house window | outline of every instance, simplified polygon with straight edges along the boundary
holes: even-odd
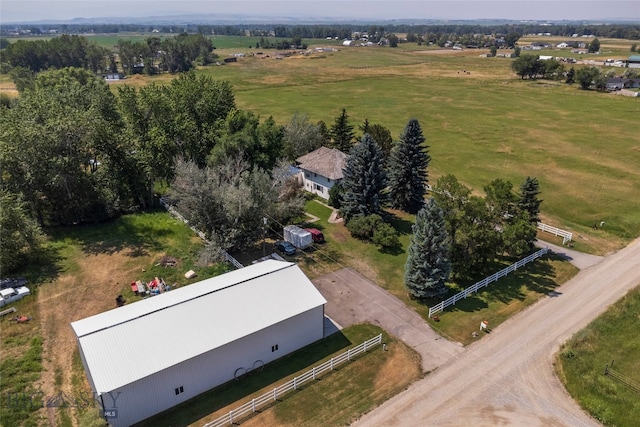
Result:
[[[175,388],[175,395],[178,395],[184,392],[184,390],[183,386],[179,386],[181,387]]]
[[[321,192],[319,193],[324,193],[324,187],[320,185],[316,184],[314,184],[315,188],[315,190]]]
[[[274,352],[278,350],[278,344],[274,345],[273,345],[271,349],[272,352]]]

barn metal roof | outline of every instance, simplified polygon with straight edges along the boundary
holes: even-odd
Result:
[[[326,303],[324,298],[296,264],[270,260],[208,279],[71,323],[85,357],[96,391],[100,393],[111,391],[236,340]]]

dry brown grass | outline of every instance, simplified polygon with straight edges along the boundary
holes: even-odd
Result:
[[[383,402],[407,387],[422,376],[420,357],[415,351],[397,340],[388,346],[388,350],[385,354],[385,359],[374,379],[374,385],[371,391],[371,397],[374,401]],[[282,426],[297,426],[297,422],[283,420],[276,412],[276,406],[272,406],[253,417],[241,422],[242,427]],[[366,355],[354,363],[367,364]],[[349,417],[354,420],[363,414],[352,413]],[[335,390],[338,400],[341,391]],[[342,375],[339,371],[328,375]],[[219,413],[227,413],[230,408]],[[297,397],[291,395],[291,400]],[[302,389],[301,393],[306,392]]]
[[[43,371],[38,385],[45,396],[55,396],[62,392],[70,396],[77,392],[73,384],[73,356],[77,349],[75,336],[70,326],[71,322],[115,308],[115,298],[121,291],[124,285],[135,275],[137,268],[123,269],[131,257],[123,253],[118,252],[111,254],[88,255],[77,259],[79,271],[68,274],[62,274],[55,282],[39,286],[37,305],[39,326],[44,339],[43,346]],[[42,415],[49,419],[56,418],[51,410],[41,409]],[[85,389],[90,390],[85,379]],[[72,416],[71,419],[75,421],[78,417]]]

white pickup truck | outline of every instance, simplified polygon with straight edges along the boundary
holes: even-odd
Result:
[[[15,288],[8,288],[0,290],[0,307],[4,306],[17,301],[22,298],[30,294],[30,290],[25,286]]]

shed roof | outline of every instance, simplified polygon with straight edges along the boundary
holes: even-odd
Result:
[[[300,168],[317,174],[333,180],[343,179],[343,170],[345,166],[347,155],[339,150],[333,148],[321,147],[297,159]]]
[[[326,300],[299,268],[293,263],[269,260],[208,279],[147,299],[70,323],[83,352],[95,389],[99,393],[111,391],[236,340],[324,304]]]

